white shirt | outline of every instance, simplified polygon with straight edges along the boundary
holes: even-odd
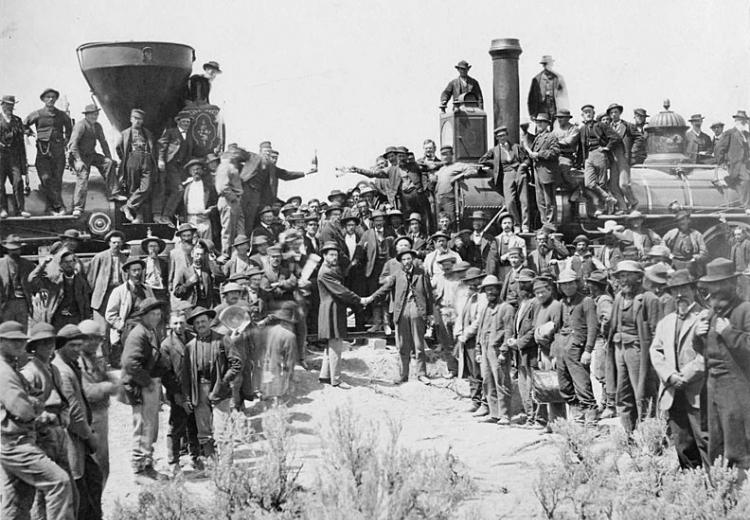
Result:
[[[203,181],[193,181],[187,185],[187,215],[201,214],[206,209],[204,206],[204,198]]]
[[[355,252],[357,244],[357,239],[356,234],[345,234],[345,241],[348,249],[349,255],[349,260],[353,259]]]

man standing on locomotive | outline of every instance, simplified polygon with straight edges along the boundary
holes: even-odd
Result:
[[[118,174],[119,178],[124,178],[129,194],[129,199],[121,209],[127,219],[134,223],[142,223],[142,216],[137,214],[150,193],[151,177],[156,167],[156,146],[151,132],[142,125],[146,113],[140,109],[131,109],[131,126],[123,131],[120,136],[116,147],[117,153],[121,161]]]

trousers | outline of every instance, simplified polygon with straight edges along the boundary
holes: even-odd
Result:
[[[36,491],[41,491],[45,496],[47,519],[76,520],[75,496],[76,497],[75,487],[68,473],[54,462],[37,446],[31,440],[19,441],[4,441],[0,449],[1,484],[0,517],[10,519],[28,520]]]
[[[683,391],[676,389],[672,406],[667,415],[669,437],[676,450],[681,469],[693,469],[702,467],[709,468],[711,461],[708,456],[708,445],[709,441],[706,418],[701,409],[692,407],[688,402]]]
[[[487,347],[482,349],[482,357],[481,370],[483,385],[483,389],[491,417],[498,419],[505,418],[509,419],[511,407],[511,397],[510,356],[506,354],[506,359],[500,363],[499,358],[499,351],[492,347]]]
[[[613,152],[613,159],[610,172],[610,191],[617,200],[622,210],[628,209],[626,204],[631,204],[636,202],[631,187],[631,182],[630,165],[622,146],[617,146]]]
[[[12,191],[16,212],[24,211],[25,207],[25,200],[23,174],[23,166],[20,159],[17,154],[11,151],[0,151],[0,210],[8,210],[5,185],[8,180],[12,187]]]
[[[410,369],[411,353],[415,351],[417,366],[417,376],[426,376],[425,333],[426,329],[424,316],[420,314],[415,301],[411,298],[406,302],[398,321],[396,325],[396,340],[399,352],[400,360],[400,377],[402,382],[408,381]]]
[[[463,377],[468,377],[470,397],[473,402],[479,404],[486,404],[486,400],[483,395],[483,383],[481,369],[481,362],[476,362],[476,344],[473,338],[465,344],[463,349],[464,371]]]
[[[91,156],[82,156],[83,167],[75,171],[76,175],[76,183],[73,198],[73,209],[84,210],[86,203],[90,173],[92,166],[97,168],[105,182],[105,193],[108,200],[112,200],[112,197],[119,193],[119,183],[114,165],[114,161],[100,154],[94,154]]]
[[[615,403],[617,411],[624,429],[629,433],[634,430],[638,421],[643,418],[647,410],[647,404],[642,399],[638,399],[636,393],[640,375],[640,349],[633,346],[624,346],[616,345],[615,350],[615,359],[617,379],[617,384],[615,394]]]
[[[589,367],[585,366],[581,363],[581,357],[584,351],[584,347],[576,345],[570,345],[563,349],[563,350],[558,358],[556,367],[560,389],[560,394],[568,404],[580,406],[587,409],[591,409],[597,407],[592,388]]]
[[[130,195],[126,204],[131,210],[136,211],[142,206],[149,196],[151,187],[151,179],[154,169],[153,158],[150,154],[142,152],[132,152],[128,157],[125,166],[125,174],[126,182]]]
[[[343,350],[343,339],[339,338],[331,338],[327,340],[327,346],[323,358],[319,378],[322,379],[329,379],[332,385],[336,385],[340,383],[341,371],[341,357]]]
[[[599,205],[603,204],[609,196],[608,192],[604,189],[608,183],[608,177],[609,159],[605,152],[598,150],[591,150],[584,164],[584,184],[586,188],[594,192],[600,198]]]
[[[511,215],[514,221],[517,225],[521,225],[523,229],[529,229],[528,184],[524,172],[504,172],[502,192],[506,209]]]
[[[173,161],[166,164],[166,168],[164,172],[159,172],[159,179],[154,193],[153,202],[153,210],[155,214],[159,214],[165,217],[170,218],[177,213],[177,209],[182,200],[184,190],[183,183],[187,177],[181,163]]]
[[[62,192],[62,179],[65,166],[65,146],[63,142],[49,142],[37,141],[37,151],[35,164],[40,182],[39,191],[45,201],[46,211],[53,210],[58,211],[64,207],[61,196]]]
[[[102,517],[102,505],[101,500],[103,492],[103,475],[100,467],[96,459],[93,454],[87,452],[84,462],[84,469],[83,476],[75,481],[78,493],[78,519],[83,519],[100,520]]]
[[[714,461],[718,456],[723,455],[731,465],[743,470],[750,470],[750,410],[748,406],[750,402],[750,385],[738,369],[719,374],[709,371],[707,387],[709,438],[708,452],[710,461]]]
[[[159,378],[153,378],[150,386],[142,388],[141,403],[132,406],[133,426],[133,440],[131,460],[134,470],[138,472],[153,466],[153,445],[157,441],[159,424],[158,417],[160,405],[160,390],[161,382]]]
[[[537,177],[535,185],[536,200],[541,222],[543,224],[552,223],[556,222],[557,208],[555,198],[555,189],[556,187],[554,183],[541,183]]]
[[[221,225],[221,252],[227,256],[231,256],[232,250],[232,243],[238,235],[245,234],[245,222],[243,208],[239,199],[230,202],[222,195],[218,200],[217,207]]]

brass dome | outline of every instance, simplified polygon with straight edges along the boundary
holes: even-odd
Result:
[[[651,117],[645,130],[653,132],[658,128],[672,128],[676,129],[680,128],[687,130],[688,126],[682,116],[677,113],[670,110],[670,100],[666,99],[663,104],[664,110]]]

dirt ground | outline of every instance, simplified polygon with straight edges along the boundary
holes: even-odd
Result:
[[[466,411],[470,402],[460,396],[469,393],[466,381],[451,381],[438,376],[446,373],[444,362],[434,359],[428,366],[428,371],[434,378],[430,387],[414,381],[398,386],[387,383],[396,377],[398,369],[397,353],[390,349],[380,349],[364,346],[345,352],[343,366],[344,380],[353,386],[348,391],[318,384],[316,370],[305,371],[297,367],[293,393],[287,402],[297,461],[302,464],[301,480],[303,485],[312,481],[320,450],[319,429],[333,407],[348,406],[370,417],[394,417],[402,423],[402,443],[416,449],[450,450],[465,464],[479,491],[462,507],[482,513],[481,518],[485,519],[536,517],[540,511],[533,493],[533,483],[539,473],[535,463],[556,456],[550,435],[515,427],[504,427],[480,422]],[[116,500],[128,502],[136,498],[138,487],[133,478],[129,460],[132,427],[130,409],[121,403],[113,401],[110,414],[110,441],[111,473],[104,497],[105,514],[110,518]],[[160,415],[159,440],[156,447],[157,470],[167,471],[165,439],[168,408],[165,404]],[[206,493],[208,480],[187,481],[189,488],[196,493]],[[319,366],[319,355],[309,359],[313,367]],[[249,413],[260,413],[256,405]]]

